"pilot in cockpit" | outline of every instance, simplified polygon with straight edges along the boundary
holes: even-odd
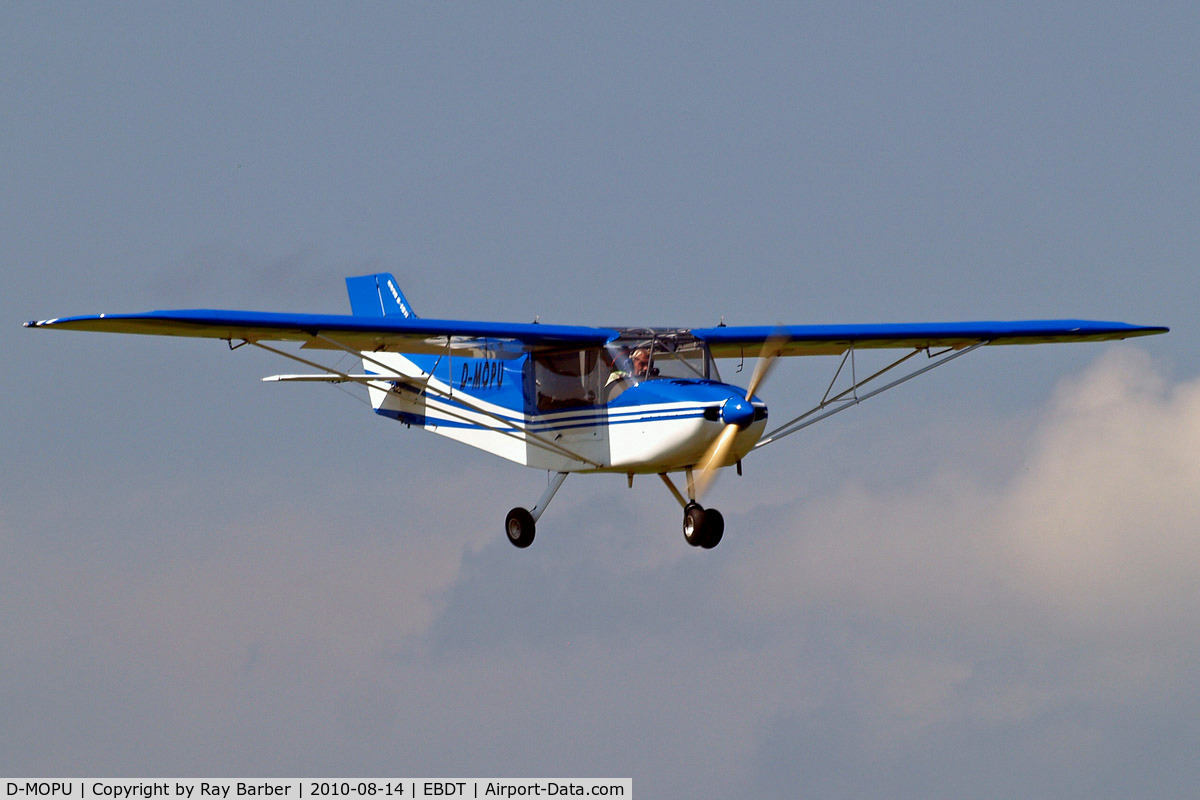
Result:
[[[650,373],[650,354],[647,348],[639,347],[630,354],[626,351],[614,359],[611,373],[605,385],[610,385],[624,378],[639,381],[646,378]]]

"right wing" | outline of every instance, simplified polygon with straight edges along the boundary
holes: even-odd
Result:
[[[714,358],[755,357],[769,340],[780,356],[840,355],[850,348],[961,349],[981,342],[990,345],[1035,344],[1061,342],[1104,341],[1166,333],[1167,327],[1130,325],[1126,323],[1082,320],[1025,320],[1004,322],[988,321],[933,323],[749,326],[724,326],[691,330],[690,334],[707,343]]]

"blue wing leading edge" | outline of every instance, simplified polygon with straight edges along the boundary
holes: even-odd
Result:
[[[601,346],[616,335],[616,331],[597,328],[529,323],[497,323],[478,321],[444,320],[382,315],[328,315],[226,310],[186,309],[123,314],[102,314],[26,322],[26,327],[156,335],[211,338],[234,341],[282,341],[303,342],[306,348],[338,349],[323,341],[320,336],[334,336],[343,344],[358,350],[375,351],[436,353],[446,351],[448,339],[491,339],[517,341],[528,351],[563,348]]]
[[[959,348],[980,342],[996,345],[1114,340],[1169,332],[1167,327],[1089,320],[1045,320],[754,326],[729,326],[683,329],[651,328],[639,329],[418,318],[388,276],[394,295],[372,276],[347,279],[354,315],[333,315],[203,309],[162,310],[137,313],[78,316],[26,322],[27,327],[257,341],[300,341],[307,347],[330,349],[317,335],[337,336],[341,343],[363,350],[436,353],[446,350],[448,339],[479,338],[515,341],[526,351],[598,347],[634,330],[644,330],[648,337],[687,334],[708,346],[714,358],[749,356],[770,339],[779,343],[781,356],[836,355],[850,348]],[[370,288],[357,282],[371,279]]]

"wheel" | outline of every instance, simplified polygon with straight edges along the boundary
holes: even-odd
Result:
[[[693,546],[700,546],[704,540],[706,517],[706,512],[699,504],[692,502],[687,505],[684,510],[683,531],[686,541]]]
[[[706,549],[711,549],[717,546],[723,537],[724,525],[723,515],[716,509],[709,508],[704,511],[704,528],[700,546]]]
[[[511,510],[506,517],[505,528],[509,541],[518,548],[525,548],[532,544],[535,534],[535,522],[529,511],[519,506]]]
[[[724,522],[722,514],[715,509],[706,509],[695,503],[689,503],[685,509],[683,527],[685,538],[690,545],[710,549],[718,545],[723,536]]]

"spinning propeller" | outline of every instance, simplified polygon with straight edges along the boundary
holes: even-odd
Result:
[[[725,426],[697,463],[694,478],[694,489],[697,497],[702,496],[711,485],[719,469],[725,466],[738,432],[749,426],[754,420],[754,407],[750,401],[766,377],[787,340],[785,336],[776,334],[766,340],[760,353],[744,400],[730,398],[720,407],[720,417]]]

